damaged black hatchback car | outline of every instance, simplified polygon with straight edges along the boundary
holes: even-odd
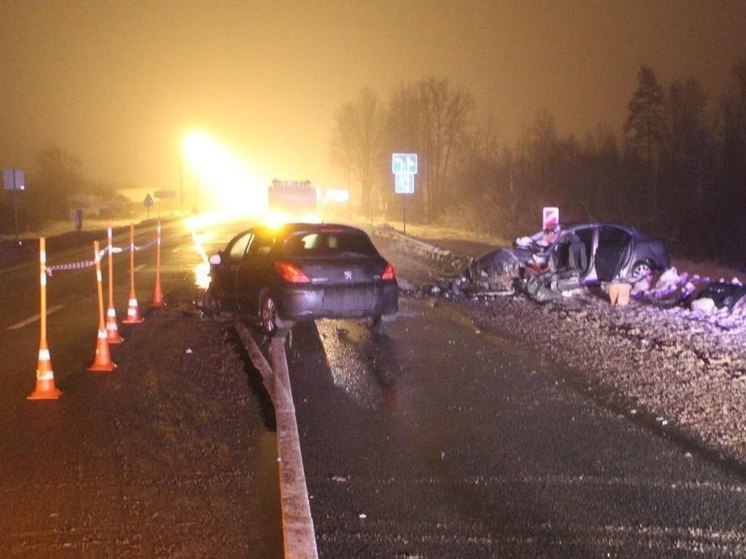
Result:
[[[582,286],[616,281],[634,283],[648,276],[654,271],[661,271],[670,268],[670,260],[665,244],[661,239],[650,237],[629,226],[611,223],[572,223],[561,224],[532,236],[517,239],[513,247],[496,250],[474,260],[470,265],[468,273],[472,281],[491,289],[507,288],[506,281],[511,281],[528,266],[540,272],[552,274],[552,288],[559,290],[573,289]]]

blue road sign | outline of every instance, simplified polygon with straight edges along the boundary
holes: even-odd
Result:
[[[414,194],[415,179],[415,175],[413,174],[399,173],[395,175],[395,193],[400,194]]]
[[[392,153],[392,170],[395,175],[404,174],[417,174],[418,163],[417,154],[411,153]]]
[[[9,169],[4,171],[4,186],[6,190],[25,190],[25,174],[24,170],[16,169]]]

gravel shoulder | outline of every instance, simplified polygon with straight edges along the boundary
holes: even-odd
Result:
[[[662,309],[635,300],[627,307],[612,307],[603,293],[584,291],[571,298],[539,304],[519,294],[485,297],[460,295],[438,298],[439,304],[455,305],[472,320],[476,332],[492,334],[518,343],[549,371],[621,413],[648,423],[664,435],[675,437],[719,458],[741,471],[746,471],[746,357],[746,321],[743,313],[722,313],[704,316],[684,308]],[[411,243],[387,227],[377,231],[384,244],[383,251],[395,254],[398,250],[431,266],[431,277],[447,276],[462,268],[467,256],[436,247],[437,241],[424,241],[422,235]],[[421,296],[421,290],[414,289],[413,296]]]

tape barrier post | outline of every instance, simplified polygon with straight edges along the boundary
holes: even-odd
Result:
[[[61,396],[62,392],[55,387],[54,376],[47,341],[47,325],[46,282],[46,245],[44,237],[40,237],[40,317],[41,329],[35,390],[26,398],[30,400],[40,400],[57,399]]]
[[[113,371],[116,366],[111,360],[110,351],[104,319],[104,313],[103,296],[101,267],[98,241],[94,241],[94,249],[97,285],[99,320],[99,324],[97,336],[97,344],[94,362],[87,370],[95,372]]]
[[[165,305],[162,292],[160,281],[161,255],[161,224],[158,220],[157,228],[156,249],[157,249],[156,260],[156,275],[153,296],[153,300],[151,304],[151,308],[160,308]]]
[[[130,292],[128,304],[127,318],[123,320],[123,324],[138,324],[143,322],[143,320],[140,316],[138,303],[135,291],[134,268],[134,255],[135,251],[134,236],[134,224],[130,224]]]
[[[119,332],[113,300],[113,254],[112,229],[110,226],[107,231],[108,247],[108,306],[106,316],[106,326],[107,340],[109,344],[120,344],[124,341]]]

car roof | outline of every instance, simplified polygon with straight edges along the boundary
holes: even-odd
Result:
[[[560,223],[558,226],[560,231],[576,230],[582,228],[592,227],[596,228],[601,227],[612,227],[621,229],[633,235],[643,235],[639,230],[632,226],[613,222],[570,222],[566,223]]]
[[[260,225],[251,229],[258,234],[276,235],[280,237],[286,237],[298,233],[323,233],[330,232],[339,233],[360,234],[367,235],[362,229],[352,226],[334,223],[315,223],[294,222],[290,223],[286,223],[278,227],[266,225]]]

